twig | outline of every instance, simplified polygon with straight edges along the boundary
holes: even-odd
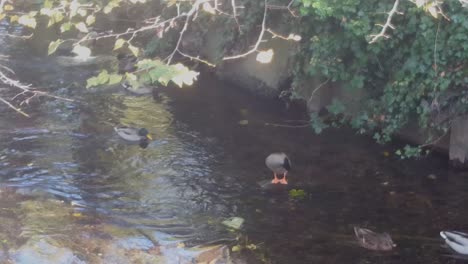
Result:
[[[4,103],[9,107],[11,108],[20,114],[24,116],[29,118],[30,116],[26,113],[24,112],[20,109],[14,106],[6,100],[1,97],[0,96],[0,101]]]
[[[330,78],[329,78],[324,82],[323,82],[317,87],[313,90],[310,97],[307,102],[307,104],[309,104],[313,98],[314,94],[322,87],[327,84],[330,80]]]
[[[270,9],[287,9],[293,17],[298,17],[295,13],[291,8],[292,4],[296,1],[295,0],[291,0],[287,6],[270,5],[267,7]]]
[[[191,60],[195,60],[205,64],[211,67],[216,67],[216,65],[209,62],[205,60],[199,58],[198,56],[196,57],[189,55],[179,50],[176,51],[181,55],[190,59]]]
[[[8,0],[1,0],[0,3],[0,14],[2,10],[3,12],[3,8],[5,4],[7,1]]]
[[[247,56],[248,55],[255,52],[258,48],[263,39],[263,35],[264,35],[266,29],[265,27],[266,23],[267,11],[268,9],[267,0],[264,1],[265,4],[264,13],[262,22],[261,31],[258,37],[257,41],[252,49],[242,54],[237,55],[233,56],[224,57],[223,60],[229,60],[236,59]]]
[[[171,60],[172,60],[174,55],[178,52],[180,53],[179,48],[181,42],[183,38],[183,36],[188,27],[189,22],[191,18],[196,11],[198,11],[199,7],[202,3],[208,2],[208,0],[197,0],[192,7],[188,13],[186,13],[186,19],[183,27],[179,34],[179,38],[176,44],[176,46],[172,52],[165,60],[167,60],[167,64],[170,64]]]
[[[440,27],[440,20],[439,20],[434,43],[434,69],[436,77],[438,75],[437,70],[438,70],[437,61],[437,43]]]
[[[394,29],[394,27],[391,23],[392,18],[395,13],[398,13],[397,9],[399,4],[400,0],[395,0],[393,7],[389,13],[385,24],[382,27],[382,28],[381,32],[375,35],[371,35],[371,39],[369,43],[371,44],[376,42],[379,38],[383,37],[385,38],[389,38],[388,34],[387,36],[386,33],[386,32],[389,27],[393,29]]]

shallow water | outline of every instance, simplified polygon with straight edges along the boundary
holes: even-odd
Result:
[[[308,119],[304,112],[289,110],[278,100],[261,99],[206,74],[194,87],[163,89],[153,96],[134,96],[118,90],[86,90],[81,82],[95,70],[91,67],[59,67],[49,58],[26,58],[26,54],[11,52],[16,56],[12,66],[21,77],[62,96],[73,98],[74,102],[41,99],[26,108],[31,118],[22,118],[0,104],[0,240],[3,247],[0,260],[28,264],[36,256],[27,245],[48,250],[61,259],[48,259],[49,263],[136,263],[135,258],[144,263],[155,263],[154,256],[161,257],[161,263],[189,263],[193,259],[194,249],[201,245],[256,245],[256,250],[246,249],[231,254],[237,263],[463,263],[444,248],[438,234],[441,229],[468,230],[467,214],[463,209],[468,197],[466,190],[468,183],[467,174],[448,171],[444,157],[432,157],[419,161],[403,161],[384,155],[385,151],[393,152],[394,146],[377,146],[370,138],[356,135],[347,129],[332,129],[317,137],[310,128],[277,127],[270,124],[290,124],[292,120]],[[293,164],[289,186],[263,190],[259,185],[273,176],[264,165],[264,158],[273,151],[283,151],[289,154]],[[398,246],[390,253],[377,253],[360,248],[354,241],[353,226],[360,226],[383,232],[389,232]],[[147,127],[156,139],[145,149],[119,140],[112,127],[119,124]],[[231,232],[220,223],[230,217],[242,217],[246,223],[240,231]],[[305,190],[304,199],[294,199],[287,194],[292,188]],[[132,249],[132,258],[116,253],[116,249]]]

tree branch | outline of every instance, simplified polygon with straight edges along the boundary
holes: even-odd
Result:
[[[369,44],[375,43],[378,39],[382,37],[387,38],[390,36],[386,35],[386,32],[389,27],[393,29],[394,29],[393,25],[391,23],[392,18],[395,13],[398,13],[397,9],[399,4],[400,0],[395,0],[393,7],[388,14],[388,16],[386,22],[382,27],[382,28],[381,32],[375,35],[371,35],[371,39],[369,42]]]
[[[243,57],[244,57],[255,52],[258,48],[263,39],[263,36],[265,32],[266,28],[266,20],[268,7],[267,2],[267,0],[264,1],[265,4],[264,13],[262,22],[261,31],[258,37],[257,41],[252,49],[242,54],[237,55],[233,56],[224,57],[223,60],[228,60],[237,59]]]

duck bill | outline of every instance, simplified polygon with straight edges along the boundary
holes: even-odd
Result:
[[[152,140],[153,140],[152,136],[148,134],[147,136],[146,134],[147,139]]]

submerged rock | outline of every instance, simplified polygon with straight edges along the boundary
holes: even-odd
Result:
[[[28,264],[32,263],[37,264],[84,264],[86,263],[73,254],[72,250],[54,245],[54,241],[48,238],[44,237],[40,237],[38,238],[32,238],[24,245],[19,248],[15,253],[11,254],[14,263],[21,264]]]

